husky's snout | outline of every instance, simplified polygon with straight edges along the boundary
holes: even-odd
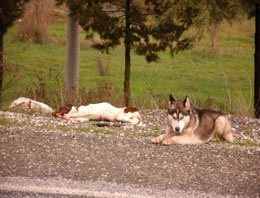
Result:
[[[186,122],[190,119],[188,119],[188,117],[180,121],[178,120],[173,119],[175,118],[170,117],[170,119],[169,117],[170,121],[169,123],[173,131],[177,133],[181,133],[187,124]],[[188,120],[186,120],[187,118]]]

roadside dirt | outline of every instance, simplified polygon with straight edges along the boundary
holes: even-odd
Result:
[[[164,131],[159,127],[163,125],[163,112],[157,113],[147,111],[143,113],[146,119],[144,127],[135,127],[128,125],[120,125],[120,127],[111,127],[98,132],[95,126],[95,122],[91,122],[87,128],[84,123],[76,124],[65,130],[58,129],[56,122],[62,126],[67,124],[63,121],[50,119],[44,116],[29,115],[1,112],[2,119],[0,129],[0,177],[56,178],[61,178],[79,181],[101,181],[143,188],[157,189],[161,191],[166,191],[170,189],[178,189],[186,192],[193,191],[208,193],[213,193],[226,197],[260,197],[260,149],[258,145],[258,120],[254,120],[255,126],[246,127],[247,134],[236,126],[242,126],[241,122],[232,125],[234,132],[238,134],[237,139],[242,138],[242,143],[247,139],[242,137],[247,135],[256,143],[252,144],[244,144],[212,143],[200,145],[175,145],[169,146],[155,145],[150,143],[153,133],[159,134]],[[83,133],[73,129],[82,126],[86,127]],[[108,134],[104,134],[104,130],[109,130]],[[45,121],[50,125],[42,125]],[[135,130],[138,135],[133,135]]]

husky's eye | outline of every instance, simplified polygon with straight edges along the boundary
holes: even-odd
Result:
[[[169,115],[173,115],[174,114],[174,110],[172,109],[168,109],[168,113]]]
[[[181,116],[180,115],[179,120],[181,120],[185,117],[183,116]]]
[[[173,117],[176,121],[177,119],[177,114],[175,113],[174,112]]]

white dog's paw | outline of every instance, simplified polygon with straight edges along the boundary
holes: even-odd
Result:
[[[67,123],[67,124],[71,124],[72,123],[71,119],[67,118],[65,118],[65,119]]]
[[[141,127],[145,127],[147,125],[142,123],[144,122],[140,121],[142,122],[139,122],[137,126]]]
[[[171,138],[165,140],[161,143],[165,145],[170,145],[174,143],[173,139]]]

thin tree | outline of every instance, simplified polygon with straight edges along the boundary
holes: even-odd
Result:
[[[260,118],[260,4],[256,2],[255,7],[255,74],[254,93],[254,102],[255,114],[256,118]]]
[[[1,0],[0,3],[0,103],[1,105],[2,97],[2,91],[4,72],[3,53],[3,49],[4,43],[3,41],[4,35],[7,31],[7,28],[11,26],[14,22],[22,16],[24,11],[24,6],[28,0]]]
[[[126,0],[126,4],[125,21],[125,72],[124,91],[124,102],[125,106],[129,106],[130,98],[130,76],[131,68],[130,70],[131,64],[130,50],[131,48],[131,34],[130,23],[131,25],[130,16],[131,18],[130,11],[130,4],[131,0]]]

